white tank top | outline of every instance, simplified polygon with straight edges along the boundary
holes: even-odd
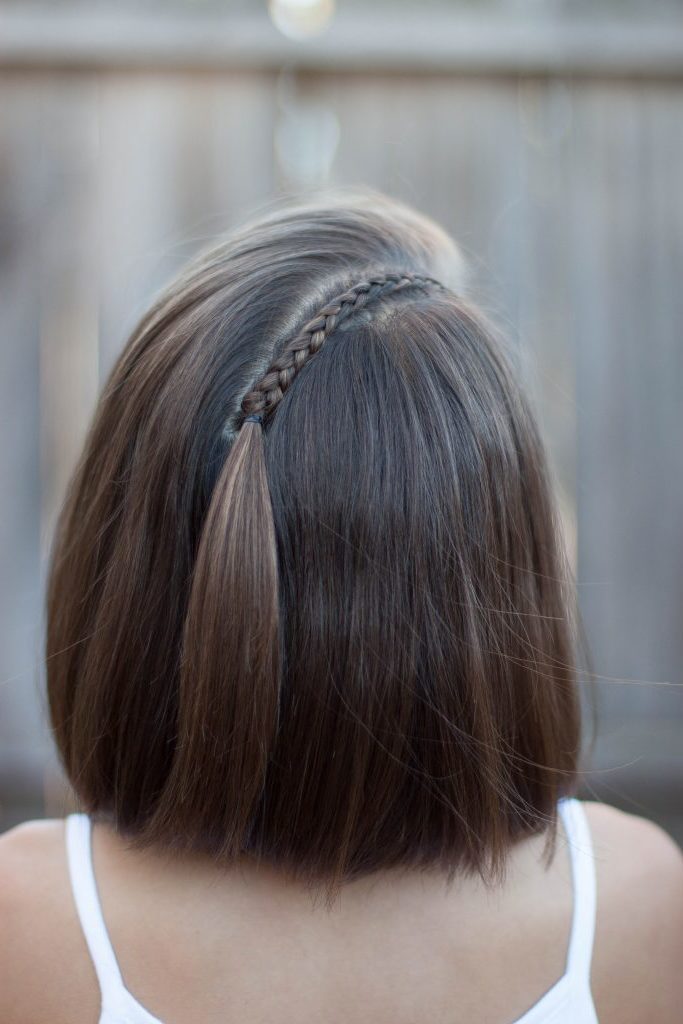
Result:
[[[558,805],[570,851],[573,891],[573,912],[565,974],[520,1018],[500,1024],[598,1024],[589,983],[596,905],[596,880],[590,832],[583,805],[576,798],[563,798]],[[99,1024],[164,1024],[139,1003],[125,986],[102,914],[93,868],[91,850],[91,822],[86,814],[72,814],[66,820],[66,840],[70,879],[79,919],[96,972],[101,992],[101,1010]]]

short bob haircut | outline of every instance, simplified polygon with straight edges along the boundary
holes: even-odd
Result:
[[[555,855],[558,798],[576,793],[581,725],[575,641],[578,613],[548,461],[512,354],[460,292],[457,246],[432,220],[374,190],[354,189],[278,204],[190,265],[142,319],[110,373],[69,486],[51,549],[47,595],[47,683],[52,726],[65,771],[83,808],[141,846],[207,852],[226,865],[246,856],[276,864],[298,879],[338,892],[341,883],[385,867],[433,868],[502,880],[509,847],[525,835],[547,832],[546,857]]]

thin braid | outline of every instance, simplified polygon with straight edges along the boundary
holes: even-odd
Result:
[[[410,272],[375,275],[353,286],[326,305],[301,331],[287,346],[250,391],[244,396],[241,406],[242,416],[255,415],[264,417],[275,408],[297,375],[341,322],[372,301],[411,286],[427,286],[431,284],[443,288],[439,281],[431,277]]]

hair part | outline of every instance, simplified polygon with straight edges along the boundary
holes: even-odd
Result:
[[[281,209],[250,224],[192,264],[143,318],[110,373],[65,498],[52,548],[47,591],[47,683],[52,727],[68,778],[87,812],[107,817],[137,844],[206,851],[227,864],[245,854],[270,861],[333,894],[344,881],[388,866],[438,867],[500,879],[510,846],[524,835],[548,831],[547,856],[554,850],[557,799],[575,792],[581,728],[573,642],[578,615],[542,440],[512,361],[481,315],[438,278],[457,256],[452,241],[432,221],[377,193],[346,193]]]

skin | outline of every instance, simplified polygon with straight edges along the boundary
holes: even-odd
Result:
[[[215,1023],[350,1024],[513,1024],[564,972],[572,903],[570,865],[561,832],[554,862],[546,872],[541,862],[542,838],[529,839],[511,851],[507,880],[500,890],[489,893],[478,879],[461,879],[448,891],[440,875],[389,871],[349,884],[332,912],[274,871],[247,865],[221,872],[204,859],[171,860],[158,852],[132,852],[105,826],[96,826],[93,839],[95,867],[105,918],[126,984],[140,1002],[167,1024]],[[600,804],[585,802],[597,858],[598,906],[591,983],[600,1024],[680,1024],[683,1001],[683,854],[671,838],[653,823]],[[97,1024],[100,1004],[98,986],[74,909],[67,876],[62,820],[25,823],[0,837],[0,1021],[7,1024]]]

